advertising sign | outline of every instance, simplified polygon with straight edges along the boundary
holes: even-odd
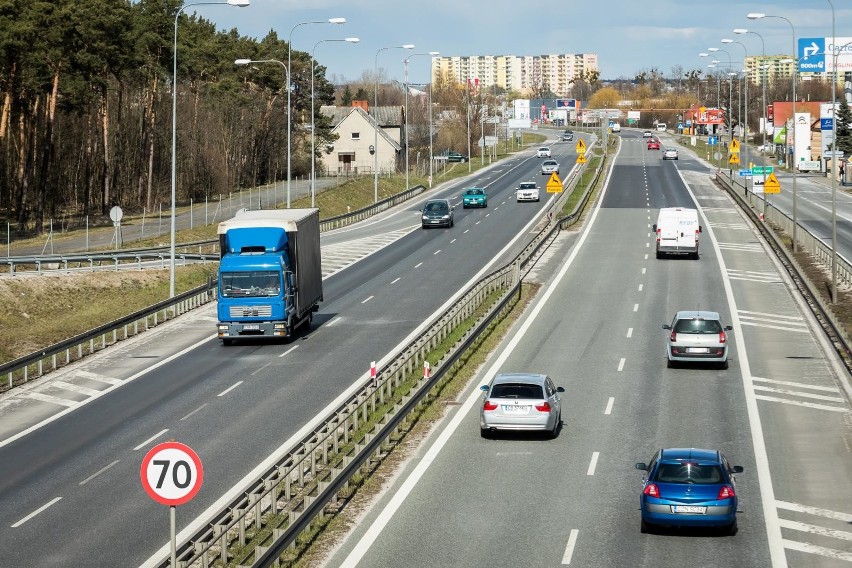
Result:
[[[794,128],[793,132],[794,142],[794,160],[797,164],[803,160],[810,160],[810,156],[811,132],[810,133],[811,120],[810,113],[796,113],[794,117]]]
[[[716,125],[724,123],[724,110],[716,108],[707,108],[701,107],[698,112],[695,120],[696,124],[707,125],[715,124]]]
[[[628,120],[634,120],[638,121],[640,119],[641,111],[635,110],[628,110],[627,112],[627,116]]]
[[[820,106],[820,117],[821,141],[822,156],[830,155],[834,132],[833,131],[832,126],[834,114],[834,110],[830,103],[822,103]]]
[[[767,116],[767,121],[771,123],[774,123],[774,105],[772,104],[768,104],[767,107],[766,118]]]
[[[563,107],[576,108],[576,99],[556,99],[556,107]]]
[[[852,37],[811,37],[807,38],[798,38],[798,45],[799,71],[817,73],[834,71],[835,56],[838,70],[852,70]]]

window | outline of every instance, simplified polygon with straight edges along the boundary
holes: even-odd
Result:
[[[693,334],[717,334],[722,331],[722,327],[719,321],[714,320],[696,319],[691,319],[687,320],[679,320],[676,325],[674,330],[678,333]]]
[[[530,399],[543,399],[543,391],[540,385],[521,383],[502,383],[493,386],[490,396],[490,398],[507,398]]]
[[[700,465],[696,463],[686,462],[673,464],[667,463],[660,464],[655,476],[654,481],[662,483],[693,484],[716,484],[723,483],[724,479],[720,465]]]
[[[352,140],[360,140],[360,132],[352,132],[351,137]]]

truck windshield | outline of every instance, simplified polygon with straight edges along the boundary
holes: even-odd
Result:
[[[220,277],[221,293],[223,297],[259,297],[278,296],[280,292],[280,278],[278,273],[274,271],[252,271],[248,272],[229,272],[221,273]]]

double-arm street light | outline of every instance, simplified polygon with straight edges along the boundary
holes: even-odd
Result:
[[[171,153],[171,189],[170,244],[170,267],[169,290],[170,298],[175,296],[175,237],[176,197],[176,132],[177,80],[177,45],[178,23],[179,17],[184,10],[192,6],[207,5],[229,5],[239,7],[246,7],[250,5],[250,0],[228,0],[215,2],[197,2],[184,5],[178,9],[174,19],[173,69],[172,84],[173,97],[172,106],[172,130]]]
[[[288,115],[287,172],[287,208],[290,208],[291,204],[290,182],[291,178],[291,147],[290,143],[291,137],[291,116],[292,112],[291,99],[292,84],[290,80],[291,72],[292,39],[293,33],[299,26],[314,24],[342,24],[346,23],[346,18],[338,17],[326,20],[302,22],[298,23],[291,28],[288,41],[288,53],[287,72],[288,80],[287,97]]]
[[[375,55],[374,70],[375,79],[374,100],[374,110],[373,115],[375,124],[374,125],[373,165],[374,173],[374,203],[378,202],[378,155],[379,151],[378,144],[378,130],[380,127],[378,112],[378,84],[379,80],[378,73],[378,57],[381,52],[392,49],[412,49],[416,46],[412,44],[403,44],[405,45],[384,47],[378,49]]]
[[[739,35],[746,34],[753,34],[760,38],[762,47],[762,51],[761,62],[758,68],[760,71],[760,78],[762,89],[763,122],[762,131],[762,140],[765,150],[766,140],[767,111],[766,100],[766,89],[765,91],[766,78],[763,71],[769,67],[765,63],[765,44],[763,36],[757,32],[742,28],[738,28],[733,30],[734,33]]]
[[[409,160],[408,103],[409,90],[408,73],[408,65],[411,58],[419,55],[422,56],[426,55],[435,56],[440,54],[436,51],[420,53],[414,53],[408,56],[404,61],[404,77],[405,99],[405,179],[405,190],[409,189]],[[431,81],[430,84],[429,96],[430,118],[430,122],[429,126],[430,134],[430,168],[431,166]],[[431,170],[430,172],[430,183],[431,181]]]
[[[314,91],[315,73],[315,63],[316,61],[314,56],[316,48],[319,44],[327,42],[340,42],[357,43],[361,40],[356,37],[347,37],[349,38],[331,39],[323,39],[316,42],[311,53],[311,181],[310,185],[311,195],[311,208],[315,207],[315,137],[315,95]]]

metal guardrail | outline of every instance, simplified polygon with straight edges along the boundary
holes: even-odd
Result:
[[[454,305],[434,319],[427,331],[400,351],[388,365],[378,370],[376,379],[370,380],[322,420],[314,430],[276,459],[276,463],[240,492],[240,496],[214,514],[203,527],[178,547],[177,558],[179,567],[220,565],[253,566],[270,566],[295,543],[299,535],[310,528],[314,520],[323,517],[326,505],[336,501],[340,491],[347,488],[354,475],[397,434],[407,417],[453,367],[467,350],[507,307],[513,296],[519,293],[521,281],[537,256],[559,233],[577,220],[599,179],[605,164],[602,159],[584,195],[571,214],[546,225],[512,261],[473,284]],[[495,292],[503,293],[455,343],[446,356],[434,365],[431,377],[419,373],[428,354],[448,338],[458,326],[477,313]],[[165,557],[157,566],[167,568],[170,561]],[[264,543],[247,550],[252,540]],[[572,192],[579,178],[578,174],[569,186]],[[567,198],[568,190],[557,201]],[[384,415],[376,419],[377,410]]]
[[[0,388],[0,392],[13,388],[17,384],[22,384],[33,378],[37,378],[49,372],[153,327],[165,322],[212,300],[215,294],[216,282],[208,279],[208,283],[169,299],[50,346],[40,351],[19,358],[0,365],[0,377],[6,376],[6,380]]]

